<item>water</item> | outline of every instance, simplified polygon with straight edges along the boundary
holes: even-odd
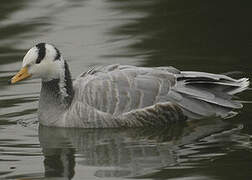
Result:
[[[143,130],[139,129],[125,130],[110,129],[106,130],[86,130],[47,128],[38,126],[36,111],[40,88],[40,80],[29,80],[13,86],[8,85],[7,81],[20,68],[23,55],[29,48],[42,41],[53,43],[62,51],[65,58],[69,63],[73,78],[94,65],[110,64],[115,63],[146,66],[174,66],[180,69],[206,71],[218,73],[234,71],[241,71],[246,76],[251,78],[252,57],[251,18],[251,12],[249,2],[215,1],[157,0],[144,0],[140,1],[126,0],[121,1],[107,0],[81,0],[71,1],[65,0],[45,1],[19,0],[1,0],[0,5],[0,156],[0,179],[52,179],[57,176],[61,179],[123,179],[127,178],[148,179],[181,179],[185,180],[194,179],[252,179],[251,167],[252,163],[251,143],[252,125],[252,104],[245,104],[239,115],[228,120],[210,119],[172,126],[168,129],[157,130],[149,129]],[[247,91],[240,96],[244,100],[252,100],[251,91]]]

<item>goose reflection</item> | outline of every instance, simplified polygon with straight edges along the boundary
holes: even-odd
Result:
[[[97,177],[139,177],[154,173],[163,168],[173,166],[186,160],[181,157],[193,153],[189,150],[183,149],[183,145],[189,144],[196,140],[217,132],[222,131],[226,129],[230,129],[230,125],[222,120],[211,121],[211,124],[206,123],[210,121],[202,121],[191,124],[176,124],[165,129],[73,129],[51,128],[43,126],[39,126],[39,138],[44,157],[45,177],[64,177],[67,179],[72,179],[75,173],[76,159],[78,159],[78,166],[81,166],[81,176],[91,175]]]

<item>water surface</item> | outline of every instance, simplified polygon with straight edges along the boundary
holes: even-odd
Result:
[[[116,1],[112,0],[58,0],[54,1],[46,0],[41,1],[23,0],[1,0],[0,5],[0,156],[0,179],[48,179],[55,177],[70,179],[122,179],[126,178],[153,179],[252,179],[251,167],[252,163],[251,143],[252,125],[251,121],[252,115],[251,104],[246,104],[237,116],[227,120],[223,120],[210,118],[206,120],[185,124],[174,125],[167,129],[145,129],[119,130],[115,129],[101,130],[62,129],[39,127],[37,120],[37,102],[40,90],[40,80],[30,80],[11,86],[6,83],[10,78],[20,67],[24,53],[38,42],[47,42],[55,44],[69,63],[73,78],[94,65],[102,65],[115,63],[145,66],[173,66],[179,69],[205,71],[219,73],[234,71],[242,71],[243,75],[251,78],[252,56],[252,40],[251,33],[252,29],[250,4],[246,1],[238,2],[226,1],[168,0],[143,0],[139,1],[127,0]],[[243,100],[252,100],[251,90],[240,95]]]

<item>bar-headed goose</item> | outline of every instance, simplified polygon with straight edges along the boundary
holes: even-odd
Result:
[[[27,78],[42,78],[42,85],[39,103],[38,114],[39,122],[44,125],[48,126],[67,127],[92,128],[129,127],[154,126],[165,126],[175,122],[183,121],[189,119],[197,119],[209,116],[216,116],[225,117],[234,114],[233,110],[243,107],[241,103],[232,99],[233,95],[247,89],[250,81],[246,78],[234,79],[225,75],[201,72],[185,71],[180,71],[172,67],[156,67],[152,68],[121,65],[110,65],[93,68],[77,77],[73,83],[68,65],[57,48],[52,45],[44,43],[40,43],[30,49],[24,57],[21,70],[10,80],[12,84]]]

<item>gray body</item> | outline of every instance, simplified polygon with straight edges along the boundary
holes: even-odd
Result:
[[[242,104],[232,99],[233,95],[242,91],[248,88],[249,82],[247,78],[238,79],[234,79],[224,75],[196,72],[180,71],[172,67],[163,67],[149,68],[130,66],[114,65],[100,67],[94,68],[82,74],[73,82],[73,86],[66,87],[69,93],[68,100],[64,99],[60,93],[58,81],[53,79],[51,82],[42,82],[42,86],[39,104],[39,120],[41,124],[48,126],[68,127],[91,128],[133,127],[152,126],[166,126],[172,123],[186,120],[187,119],[197,119],[210,116],[215,116],[226,117],[235,113],[231,110],[241,108]]]

